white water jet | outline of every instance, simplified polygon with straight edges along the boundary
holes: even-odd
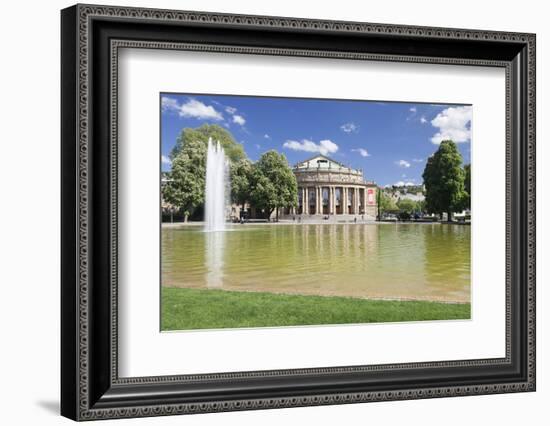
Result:
[[[206,281],[207,288],[220,288],[223,286],[224,268],[225,232],[205,232],[204,234],[206,241],[205,247]]]
[[[209,137],[208,145],[206,167],[205,200],[205,231],[221,231],[225,230],[226,222],[226,208],[228,204],[229,188],[229,164],[223,148],[218,141],[214,144]]]

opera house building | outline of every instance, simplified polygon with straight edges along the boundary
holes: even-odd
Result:
[[[325,217],[340,217],[347,220],[355,218],[365,220],[375,220],[377,212],[377,186],[373,181],[365,181],[362,170],[348,167],[323,155],[318,155],[294,165],[293,171],[296,177],[298,186],[298,206],[294,209],[290,209],[285,212],[290,215],[316,216]]]

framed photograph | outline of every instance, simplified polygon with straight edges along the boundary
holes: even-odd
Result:
[[[69,419],[84,420],[535,391],[535,34],[115,7],[77,5],[61,11],[62,87],[62,306],[61,413]]]

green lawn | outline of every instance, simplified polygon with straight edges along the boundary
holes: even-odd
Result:
[[[454,304],[419,301],[387,301],[358,299],[343,297],[330,297],[274,294],[263,292],[243,292],[206,289],[191,289],[162,287],[161,330],[211,329],[225,328],[280,326],[332,324],[460,319],[470,319],[470,304]]]

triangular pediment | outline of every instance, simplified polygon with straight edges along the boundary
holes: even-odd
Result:
[[[329,168],[333,168],[337,169],[345,166],[338,162],[326,156],[320,154],[315,156],[314,156],[296,164],[295,168],[322,168],[320,169]]]

